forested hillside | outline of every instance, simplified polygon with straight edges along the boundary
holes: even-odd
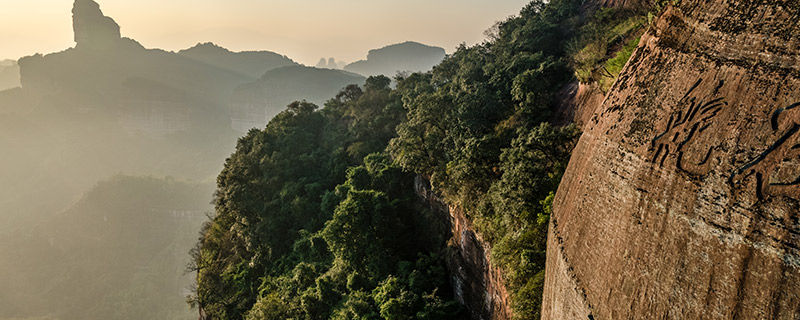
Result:
[[[484,238],[492,245],[492,263],[503,269],[516,319],[539,319],[544,272],[546,235],[551,202],[580,130],[556,117],[559,91],[581,74],[583,82],[601,78],[612,83],[616,75],[606,65],[624,65],[632,50],[628,45],[646,24],[646,12],[596,8],[577,0],[536,1],[526,5],[518,15],[490,28],[486,42],[470,47],[463,45],[430,72],[398,76],[396,89],[389,88],[390,78],[370,77],[362,87],[349,85],[321,108],[306,102],[294,102],[262,130],[253,130],[241,139],[217,180],[216,215],[203,229],[192,266],[198,271],[197,291],[192,301],[206,319],[443,319],[467,317],[457,292],[451,287],[444,261],[457,249],[446,243],[447,232],[438,215],[423,208],[414,194],[412,179],[416,174],[430,180],[436,193],[450,204],[464,207]]]
[[[189,308],[185,306],[185,292],[191,283],[191,276],[185,273],[186,252],[192,247],[192,236],[203,222],[209,209],[207,199],[213,189],[211,185],[143,177],[116,176],[100,182],[68,209],[38,224],[32,232],[18,231],[0,233],[0,282],[0,287],[16,289],[0,291],[0,319],[192,319]]]

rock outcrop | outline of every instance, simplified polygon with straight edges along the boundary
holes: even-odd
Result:
[[[795,319],[800,318],[800,105],[800,24],[800,5],[795,1],[714,1],[684,0],[676,7],[669,7],[646,34],[604,102],[586,126],[558,191],[550,227],[543,319]]]
[[[447,267],[451,276],[450,282],[454,289],[457,301],[467,308],[471,320],[503,320],[512,318],[512,313],[509,294],[501,270],[492,265],[490,256],[491,248],[487,241],[482,238],[466,215],[463,209],[457,206],[449,205],[440,199],[430,188],[429,181],[418,175],[415,179],[415,192],[432,210],[442,215],[445,225],[449,227],[450,231],[448,244],[452,250],[446,258]]]
[[[21,86],[20,85],[20,75],[19,66],[17,62],[13,60],[4,60],[0,62],[0,91]]]
[[[72,12],[73,16],[74,39],[78,48],[106,48],[111,47],[121,40],[120,27],[112,18],[103,15],[98,4],[92,0],[75,0]]]

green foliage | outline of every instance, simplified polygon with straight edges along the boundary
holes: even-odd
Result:
[[[353,85],[345,88],[321,110],[308,102],[295,102],[271,121],[264,130],[253,130],[239,140],[236,151],[228,160],[217,181],[218,187],[215,197],[216,215],[203,229],[198,247],[192,252],[198,285],[192,302],[213,319],[266,319],[281,318],[304,319],[372,319],[382,315],[396,319],[400,312],[424,312],[451,317],[459,312],[449,292],[438,256],[431,256],[427,237],[407,237],[428,226],[414,214],[421,211],[416,206],[411,175],[392,163],[388,155],[374,152],[383,150],[395,133],[395,127],[405,117],[400,95],[389,87],[391,79],[380,76],[369,78],[363,88]],[[411,288],[406,276],[401,284],[409,297],[428,297],[411,299],[398,310],[394,302],[377,304],[373,296],[379,284],[399,273],[413,274],[414,284],[421,281],[432,285]],[[413,266],[408,270],[400,266]]]
[[[541,288],[527,284],[536,274],[543,273],[549,210],[544,204],[556,190],[579,132],[573,126],[557,127],[550,124],[558,90],[572,79],[570,67],[570,39],[580,38],[579,1],[532,1],[519,15],[498,24],[489,41],[474,47],[461,46],[428,74],[415,74],[399,81],[397,90],[401,95],[407,118],[397,128],[397,137],[391,141],[388,150],[398,163],[407,170],[417,172],[429,177],[435,190],[449,202],[462,205],[494,248],[493,259],[505,272],[511,292],[516,315],[521,319],[537,319],[541,298]],[[612,34],[629,34],[637,23],[635,19],[605,10],[598,13],[595,25],[586,28]],[[618,41],[605,35],[603,46]],[[399,308],[402,304],[391,304],[386,307]]]
[[[392,234],[398,236],[402,233],[394,233],[392,229],[399,228],[401,232],[403,227],[397,207],[385,194],[372,190],[367,191],[355,190],[350,190],[346,198],[337,208],[332,219],[328,221],[321,233],[336,258],[345,268],[365,274],[372,278],[388,272],[396,255],[385,249],[396,247],[397,239],[391,239]]]
[[[504,270],[517,319],[538,319],[540,315],[547,231],[553,199],[579,133],[575,127],[553,125],[558,92],[578,74],[580,81],[596,77],[598,66],[616,76],[638,43],[634,36],[644,23],[642,13],[605,9],[584,17],[579,0],[535,0],[523,8],[519,15],[497,24],[487,41],[474,47],[461,46],[430,72],[398,76],[394,91],[387,77],[370,77],[364,86],[348,85],[321,109],[303,102],[294,103],[261,131],[253,131],[243,138],[218,179],[217,214],[204,231],[196,258],[199,271],[196,301],[210,317],[225,319],[291,318],[296,319],[449,319],[461,315],[447,284],[448,277],[440,253],[444,245],[439,224],[417,204],[413,190],[411,171],[430,179],[436,192],[448,202],[463,206],[486,239],[493,245],[493,262]]]
[[[607,91],[614,82],[608,79],[616,79],[627,62],[630,58],[634,50],[638,45],[641,37],[637,37],[627,42],[620,51],[617,52],[615,56],[607,61],[605,65],[605,69],[613,78],[603,78],[600,84],[602,90]]]
[[[497,175],[495,169],[499,164],[501,150],[509,146],[518,127],[533,126],[549,118],[553,107],[556,90],[572,78],[567,63],[563,58],[564,40],[569,34],[571,16],[576,15],[580,1],[534,1],[524,8],[519,16],[500,23],[494,40],[474,47],[462,46],[428,74],[415,74],[400,80],[397,91],[401,94],[408,118],[397,127],[398,138],[392,140],[388,150],[404,168],[430,177],[434,186],[454,202],[467,203],[476,196],[486,192]]]
[[[628,44],[642,32],[648,23],[646,14],[640,11],[609,8],[603,8],[596,11],[579,30],[578,34],[568,45],[568,51],[578,80],[585,83],[594,81],[600,83],[602,90],[608,90],[627,59],[623,60],[621,66],[616,66],[620,61],[614,62],[616,70],[609,69],[607,63],[602,62],[614,59],[622,51],[626,51],[629,58],[632,48],[628,48]]]

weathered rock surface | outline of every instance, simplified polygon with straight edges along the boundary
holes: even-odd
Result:
[[[795,1],[717,1],[683,0],[677,8],[668,8],[642,40],[625,69],[591,121],[585,127],[555,200],[549,239],[543,315],[545,319],[792,319],[800,318],[800,119],[800,24],[800,5]]]
[[[602,105],[604,95],[596,82],[586,83],[582,83],[574,81],[562,89],[559,93],[559,102],[555,117],[558,124],[564,125],[574,123],[580,127],[583,127],[589,123],[596,110]]]
[[[510,306],[510,299],[501,270],[492,265],[490,255],[491,247],[475,230],[474,226],[460,207],[446,204],[431,191],[429,181],[419,176],[415,180],[415,192],[433,210],[442,215],[451,232],[448,243],[450,247],[454,249],[446,258],[447,266],[451,275],[450,281],[455,291],[456,299],[468,310],[471,319],[480,320],[503,320],[512,318],[512,312]]]

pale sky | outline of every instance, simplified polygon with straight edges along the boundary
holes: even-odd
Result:
[[[368,50],[406,41],[415,41],[445,48],[449,54],[461,43],[476,44],[484,39],[483,32],[496,22],[516,13],[531,0],[135,0],[97,0],[104,14],[113,18],[121,27],[122,36],[136,39],[146,47],[175,51],[193,46],[199,42],[212,42],[235,51],[250,50],[267,50],[286,55],[298,62],[314,66],[321,57],[333,57],[340,61],[351,62],[365,58]],[[0,60],[7,58],[15,59],[32,54],[56,52],[74,46],[71,19],[72,0],[0,0]]]

